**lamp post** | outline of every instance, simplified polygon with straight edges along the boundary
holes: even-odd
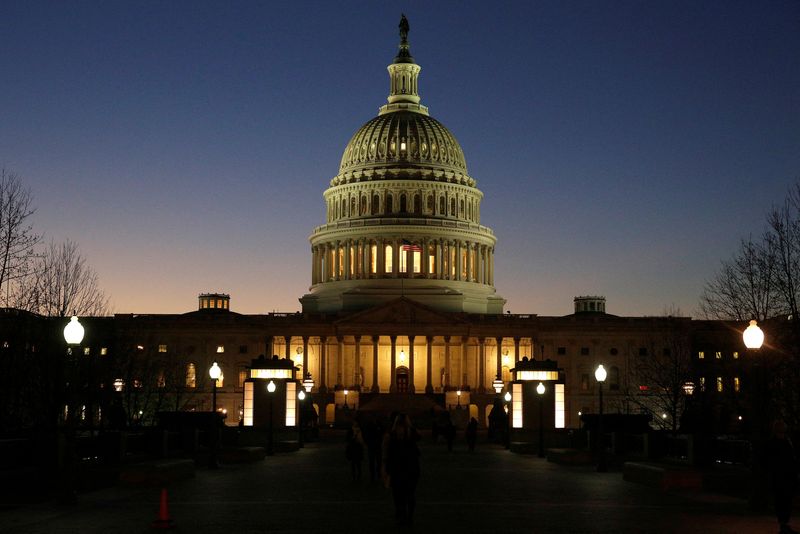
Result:
[[[267,386],[268,395],[269,401],[269,416],[268,439],[268,445],[266,455],[274,455],[273,444],[273,395],[276,390],[276,386],[273,380],[270,380]]]
[[[460,389],[456,391],[457,395],[457,408],[460,408],[460,401],[461,393],[462,393]]]
[[[510,449],[510,441],[512,425],[512,410],[513,406],[511,405],[512,395],[510,391],[506,391],[504,397],[507,407],[507,417],[506,440],[506,449]]]
[[[64,435],[58,440],[59,462],[59,468],[62,487],[61,501],[67,504],[74,504],[77,498],[74,483],[76,464],[76,452],[75,447],[74,424],[72,413],[71,399],[66,394],[61,400],[66,402]],[[84,328],[80,323],[77,316],[73,315],[63,330],[64,339],[73,355],[73,348],[82,342],[85,332]],[[64,378],[63,373],[59,378],[59,386],[65,393],[69,393],[64,386]],[[59,366],[63,369],[64,365],[63,361],[59,360]],[[73,387],[74,380],[70,380],[70,387]]]
[[[599,387],[599,416],[598,431],[599,459],[597,467],[597,472],[607,472],[607,467],[604,440],[603,415],[603,383],[607,377],[607,372],[602,364],[600,364],[595,371],[595,377]]]
[[[221,375],[221,369],[215,360],[209,370],[209,376],[212,381],[212,398],[211,441],[211,455],[209,461],[209,468],[214,469],[218,467],[217,456],[218,439],[217,416],[217,382]]]
[[[348,408],[347,398],[349,393],[349,390],[345,389],[343,393],[344,393],[344,409],[347,410]]]
[[[536,391],[538,395],[539,401],[539,448],[538,455],[541,459],[545,457],[544,446],[544,432],[543,409],[544,402],[543,401],[543,396],[545,392],[545,385],[541,382],[537,386]]]
[[[299,442],[298,444],[301,449],[304,445],[304,430],[303,426],[304,420],[304,401],[306,397],[305,389],[300,389],[297,396],[300,403],[299,410],[298,426],[299,432]]]
[[[752,509],[763,510],[766,506],[766,475],[762,469],[761,460],[764,456],[764,450],[766,443],[767,418],[765,396],[767,391],[766,384],[766,377],[762,362],[758,361],[758,353],[764,342],[764,333],[755,320],[751,320],[748,327],[743,331],[742,338],[746,347],[754,356],[752,363],[753,375],[753,394],[751,401],[754,414],[752,418],[752,460],[753,490],[751,494],[749,503]]]
[[[493,379],[492,385],[495,391],[498,395],[500,394],[503,388],[504,384],[499,374],[498,374],[494,380]]]

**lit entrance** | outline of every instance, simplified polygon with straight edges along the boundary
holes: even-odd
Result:
[[[395,389],[396,393],[407,393],[409,385],[409,373],[408,368],[404,367],[398,367],[396,371],[396,380]]]

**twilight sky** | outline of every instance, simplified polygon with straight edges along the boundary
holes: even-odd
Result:
[[[464,149],[469,172],[483,192],[482,220],[498,237],[495,284],[511,313],[568,314],[575,295],[605,294],[609,314],[658,315],[671,304],[694,316],[703,285],[735,250],[740,238],[762,232],[765,214],[800,176],[800,1],[711,1],[396,2],[354,1],[284,2],[48,2],[4,0],[0,12],[0,165],[17,172],[32,190],[38,208],[34,225],[49,238],[76,240],[112,298],[113,312],[164,313],[192,311],[199,292],[230,292],[234,312],[296,311],[310,283],[309,232],[325,220],[322,193],[337,170],[349,137],[385,103],[389,88],[386,67],[395,56],[400,12],[409,17],[411,51],[422,68],[419,93],[433,115],[451,130]]]

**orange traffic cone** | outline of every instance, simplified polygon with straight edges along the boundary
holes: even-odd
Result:
[[[158,529],[169,529],[173,527],[173,521],[169,518],[167,489],[163,488],[161,491],[160,504],[158,518],[153,522],[151,526]]]

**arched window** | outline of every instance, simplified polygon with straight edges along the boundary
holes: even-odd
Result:
[[[376,215],[380,212],[379,211],[380,200],[378,195],[374,194],[372,198],[371,214]]]
[[[462,199],[460,200],[459,209],[459,215],[463,217],[464,216],[465,208],[464,200]]]
[[[472,204],[471,201],[468,205],[468,219],[471,220],[472,220],[472,212],[473,214],[472,208]]]
[[[415,193],[414,198],[414,213],[417,214],[421,214],[422,212],[421,200],[419,195]]]
[[[341,204],[340,218],[342,218],[346,217],[347,206],[347,202],[346,199],[342,199]]]
[[[390,192],[386,197],[386,204],[385,213],[388,214],[392,214],[394,210],[393,205],[393,196]]]
[[[360,210],[359,214],[362,215],[366,215],[367,213],[367,197],[365,196],[361,196]]]
[[[609,390],[619,390],[620,386],[619,382],[620,378],[619,368],[613,365],[609,370]]]
[[[452,216],[456,216],[456,200],[457,199],[453,198],[451,200],[451,210],[450,215]]]
[[[427,208],[428,213],[433,214],[434,210],[434,200],[433,195],[428,195],[427,198]]]
[[[407,201],[405,193],[404,193],[400,195],[399,208],[400,213],[406,213],[407,211]]]
[[[188,363],[186,369],[186,387],[191,388],[196,388],[196,367],[194,363]]]
[[[351,197],[350,202],[350,208],[349,217],[355,217],[357,214],[357,210],[356,199],[355,197]]]
[[[439,215],[446,215],[446,201],[444,196],[443,196],[439,198]]]
[[[384,253],[385,255],[385,273],[393,273],[393,262],[392,264],[393,256],[393,249],[392,245],[386,245]]]

